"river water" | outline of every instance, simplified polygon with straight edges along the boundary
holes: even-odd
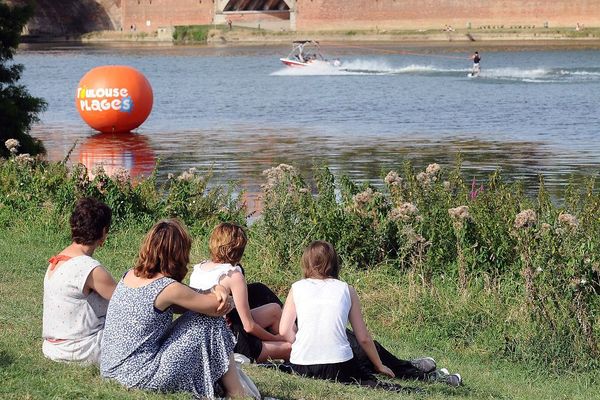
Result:
[[[288,54],[289,46],[156,46],[24,45],[15,59],[26,67],[22,81],[33,95],[45,98],[50,106],[31,133],[45,142],[51,159],[62,159],[76,141],[71,159],[91,166],[98,163],[128,168],[134,175],[148,173],[160,159],[160,177],[192,167],[200,169],[213,168],[216,182],[235,180],[251,193],[258,192],[263,170],[281,163],[289,163],[308,173],[313,165],[327,164],[337,174],[347,174],[358,180],[374,180],[410,159],[419,169],[434,161],[450,168],[459,152],[463,153],[466,175],[480,178],[500,167],[509,178],[524,179],[533,188],[539,174],[543,174],[552,190],[559,190],[571,176],[592,175],[600,170],[600,42],[572,48],[539,45],[480,47],[482,72],[480,78],[467,78],[473,46],[342,43],[323,44],[324,52],[343,61],[342,70],[333,68],[287,69],[277,59]],[[149,118],[133,135],[96,135],[80,118],[73,103],[78,82],[89,69],[104,64],[123,64],[135,67],[146,75],[154,90],[154,108]]]

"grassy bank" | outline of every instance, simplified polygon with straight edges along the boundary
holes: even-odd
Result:
[[[266,172],[262,215],[249,227],[250,243],[243,261],[250,281],[263,281],[284,297],[291,283],[300,277],[298,258],[307,242],[320,238],[333,242],[343,258],[342,278],[356,287],[364,307],[366,321],[377,339],[396,354],[407,358],[427,354],[452,371],[460,371],[467,385],[456,390],[439,384],[406,383],[426,389],[426,395],[407,394],[406,398],[525,399],[594,398],[599,384],[597,342],[600,337],[597,294],[600,250],[600,198],[591,178],[586,184],[571,185],[560,200],[551,200],[542,188],[536,199],[527,197],[519,183],[505,182],[499,173],[482,182],[464,181],[459,166],[431,166],[425,171],[415,171],[407,164],[370,186],[358,185],[342,177],[333,177],[326,168],[316,168],[314,181],[308,182],[291,167],[282,165]],[[194,263],[206,258],[206,233],[220,220],[245,221],[245,210],[234,188],[210,186],[210,172],[185,171],[160,185],[152,178],[132,186],[124,170],[111,177],[96,169],[93,180],[82,167],[70,168],[60,163],[47,163],[23,157],[0,161],[0,297],[0,398],[188,398],[183,394],[163,396],[125,389],[100,379],[97,369],[58,364],[45,360],[41,353],[42,282],[47,259],[69,243],[67,217],[77,196],[91,195],[106,201],[115,211],[115,221],[108,243],[95,254],[116,278],[131,266],[143,234],[158,217],[177,216],[184,220],[196,238],[191,258]],[[247,368],[263,394],[281,399],[360,398],[391,398],[395,395],[298,378],[251,366]]]
[[[577,30],[573,27],[560,27],[548,28],[528,26],[484,26],[471,29],[458,29],[448,32],[438,29],[392,29],[309,31],[274,31],[234,25],[231,30],[225,25],[191,25],[189,26],[178,26],[164,30],[172,33],[172,36],[162,35],[158,32],[147,32],[112,31],[92,32],[75,39],[87,42],[113,42],[130,41],[134,42],[171,41],[178,44],[231,43],[288,43],[293,40],[305,39],[309,38],[324,41],[362,41],[385,42],[461,42],[490,43],[502,41],[511,42],[538,41],[561,42],[600,42],[600,28],[593,27]],[[38,38],[37,40],[53,40],[50,38]]]

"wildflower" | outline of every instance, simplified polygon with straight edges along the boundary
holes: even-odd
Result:
[[[431,183],[431,179],[430,175],[425,172],[420,172],[416,177],[417,181],[423,186],[427,186]]]
[[[428,165],[425,172],[429,175],[432,176],[436,175],[440,172],[441,168],[439,164],[435,163],[433,163]]]
[[[572,230],[576,230],[579,224],[579,223],[578,219],[574,216],[570,214],[566,213],[561,213],[558,218],[558,222],[562,225]]]
[[[355,205],[360,206],[368,203],[372,200],[374,196],[374,192],[371,188],[367,188],[366,190],[355,195],[354,196],[353,198]]]
[[[400,186],[402,183],[403,179],[399,176],[397,172],[393,171],[391,171],[385,176],[384,180],[387,185],[394,186]]]
[[[92,176],[102,175],[106,175],[105,174],[104,166],[101,164],[99,164],[93,167],[91,172]]]
[[[407,222],[414,216],[418,213],[418,209],[413,203],[406,202],[401,205],[391,210],[389,214],[389,218],[393,221],[401,220]]]
[[[267,183],[260,186],[265,190],[263,191],[268,191],[272,189],[280,183],[284,179],[286,175],[290,175],[294,176],[297,174],[295,168],[292,166],[283,163],[275,167],[264,170],[262,174],[267,177]]]
[[[536,272],[540,273],[544,270],[540,267],[537,267],[536,270]]]
[[[18,151],[19,146],[20,148],[20,142],[16,139],[12,139],[12,138],[5,141],[5,145],[11,154],[16,154]]]
[[[129,172],[127,169],[121,167],[117,167],[119,168],[116,168],[113,174],[113,179],[119,183],[122,184],[128,183],[130,181],[130,177]]]
[[[451,189],[451,183],[448,181],[444,181],[443,184],[444,189],[448,191]]]
[[[167,178],[168,180],[172,180],[174,178],[174,174],[172,173],[168,173]]]
[[[516,216],[514,224],[514,228],[520,229],[530,227],[534,225],[537,220],[537,216],[535,211],[531,209],[528,209],[521,212]]]
[[[33,157],[31,157],[29,153],[24,153],[15,157],[15,161],[18,163],[26,164],[31,163],[33,163],[34,160]]]
[[[586,284],[587,284],[587,280],[585,278],[581,278],[580,282],[580,286],[581,284],[582,286]]]
[[[472,185],[470,194],[470,198],[471,200],[475,200],[480,193],[484,191],[483,184],[482,183],[478,189],[476,186],[476,181],[475,176],[472,181]]]
[[[546,233],[550,231],[552,227],[551,226],[550,224],[546,223],[542,223],[540,229],[540,230],[542,233]]]
[[[458,207],[449,209],[448,212],[451,217],[456,221],[461,221],[461,222],[466,220],[471,219],[469,208],[468,206],[460,206]]]
[[[190,170],[182,172],[178,177],[177,179],[180,181],[192,181],[195,176],[194,171],[191,171],[191,168]]]

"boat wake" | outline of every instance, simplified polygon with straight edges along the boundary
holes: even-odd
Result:
[[[343,62],[339,67],[328,64],[321,64],[312,66],[292,68],[286,67],[272,73],[272,76],[320,76],[393,75],[444,76],[466,78],[471,68],[445,68],[440,66],[420,64],[412,64],[401,66],[395,66],[385,61],[357,59]],[[484,65],[478,79],[492,81],[520,82],[529,83],[566,83],[589,82],[600,82],[600,68],[593,68],[589,67],[581,68],[487,68]]]

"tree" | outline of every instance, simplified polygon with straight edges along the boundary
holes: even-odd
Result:
[[[46,109],[47,105],[43,99],[31,96],[24,85],[17,84],[25,67],[21,64],[15,64],[12,60],[18,46],[23,28],[33,13],[33,8],[29,5],[11,7],[0,1],[0,156],[6,157],[10,154],[4,144],[7,139],[13,138],[19,140],[21,152],[27,152],[31,154],[36,154],[45,152],[43,144],[29,135],[32,124],[39,121],[38,114]]]

